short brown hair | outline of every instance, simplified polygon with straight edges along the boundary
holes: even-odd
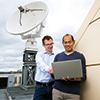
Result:
[[[51,36],[47,35],[43,37],[42,40],[42,42],[45,46],[44,40],[48,40],[52,39],[53,41],[53,38]]]

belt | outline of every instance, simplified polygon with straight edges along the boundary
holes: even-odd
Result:
[[[46,83],[36,82],[36,84],[37,84],[45,86],[50,86],[54,84],[54,81]]]

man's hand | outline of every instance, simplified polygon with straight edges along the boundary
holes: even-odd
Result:
[[[47,71],[48,73],[53,74],[53,69],[51,68],[50,67]]]
[[[69,81],[81,81],[81,78],[69,78],[69,77],[68,75],[66,80],[63,76],[62,80]]]

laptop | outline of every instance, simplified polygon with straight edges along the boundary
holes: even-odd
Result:
[[[51,63],[52,65],[53,70],[55,79],[61,79],[64,78],[62,77],[67,78],[68,75],[70,79],[71,78],[76,78],[83,77],[82,68],[81,60],[79,59],[75,60],[71,60],[65,61],[55,62]]]

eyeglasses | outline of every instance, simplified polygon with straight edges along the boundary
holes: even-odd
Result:
[[[54,44],[55,43],[52,43],[48,44],[43,44],[46,46],[50,46]]]

